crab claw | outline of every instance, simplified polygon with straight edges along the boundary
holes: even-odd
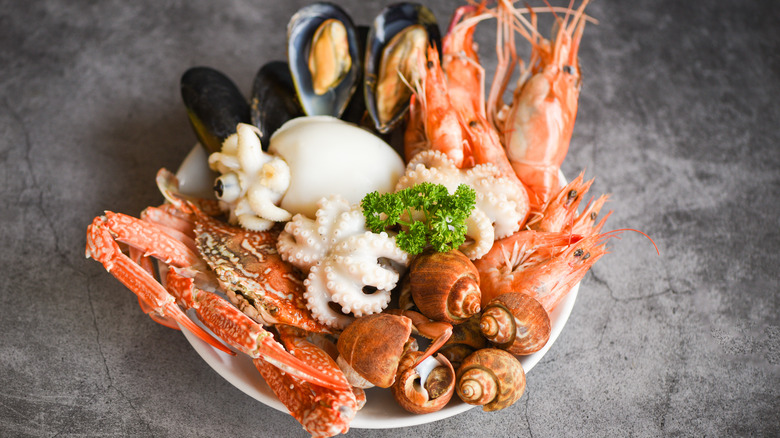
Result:
[[[231,355],[235,354],[216,339],[188,318],[176,303],[174,298],[144,269],[123,253],[106,226],[107,216],[98,216],[88,228],[87,237],[86,256],[91,257],[103,264],[106,270],[137,295],[140,301],[144,303],[146,309],[151,309],[153,319],[172,319],[195,334],[206,342],[218,349]]]

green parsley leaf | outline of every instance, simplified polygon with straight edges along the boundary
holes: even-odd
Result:
[[[376,233],[383,231],[394,231],[400,228],[395,239],[399,247],[410,254],[418,254],[429,246],[440,252],[446,252],[455,249],[464,243],[467,229],[465,222],[473,210],[476,200],[476,192],[466,184],[460,184],[452,195],[444,185],[424,182],[394,193],[380,194],[376,192],[369,193],[360,201],[366,221],[367,228]]]

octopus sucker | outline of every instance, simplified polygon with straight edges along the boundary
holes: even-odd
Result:
[[[410,262],[408,254],[398,248],[393,237],[385,233],[372,233],[366,229],[364,217],[360,206],[351,204],[339,196],[320,199],[314,220],[298,213],[287,223],[278,240],[277,248],[282,258],[302,270],[309,270],[304,282],[306,305],[317,320],[333,328],[344,329],[353,319],[348,313],[358,317],[380,312],[389,305],[391,290],[396,286],[401,273]],[[337,312],[329,304],[334,303],[341,307],[342,312]],[[365,287],[376,288],[372,293],[364,293]]]

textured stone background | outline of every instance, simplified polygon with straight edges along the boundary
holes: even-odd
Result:
[[[527,392],[517,406],[491,415],[475,409],[453,418],[413,428],[375,431],[352,429],[349,436],[776,436],[780,431],[780,323],[778,314],[780,226],[780,8],[771,1],[709,1],[705,2],[597,0],[587,9],[601,24],[587,27],[580,55],[585,77],[577,124],[564,172],[571,176],[583,169],[596,178],[593,193],[611,192],[609,228],[636,228],[651,235],[662,251],[659,257],[645,237],[625,232],[582,283],[579,298],[561,338],[528,377]],[[0,436],[306,436],[294,420],[249,398],[209,369],[180,334],[156,324],[139,311],[134,297],[96,263],[84,258],[85,227],[103,208],[133,214],[162,201],[153,183],[158,167],[175,168],[195,142],[177,90],[180,75],[191,65],[210,65],[227,73],[248,93],[253,75],[265,61],[284,58],[285,23],[303,1],[148,1],[0,1],[0,319]],[[368,23],[383,4],[353,0],[340,2],[359,23]],[[488,71],[493,69],[491,25],[478,34]],[[454,2],[428,2],[443,24],[448,20]]]

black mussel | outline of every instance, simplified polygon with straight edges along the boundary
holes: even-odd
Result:
[[[414,3],[397,3],[384,8],[373,22],[368,38],[364,64],[364,91],[367,109],[373,120],[377,130],[382,133],[387,133],[393,128],[406,112],[412,92],[409,85],[415,82],[419,56],[424,56],[425,51],[430,44],[440,49],[440,34],[437,22],[431,10],[424,6]]]
[[[250,111],[248,102],[234,83],[224,74],[214,69],[207,67],[194,67],[187,70],[182,76],[180,83],[182,98],[186,107],[189,120],[200,143],[210,152],[219,152],[223,141],[230,135],[235,133],[238,123],[250,123]]]
[[[251,118],[252,124],[259,128],[261,134],[263,150],[267,149],[270,137],[281,126],[290,119],[305,115],[296,95],[288,64],[282,61],[273,61],[263,65],[254,78],[250,104]]]
[[[300,9],[291,19],[287,28],[289,66],[298,96],[306,115],[329,115],[340,118],[357,86],[361,63],[357,32],[351,18],[339,7],[330,3],[316,3]]]

